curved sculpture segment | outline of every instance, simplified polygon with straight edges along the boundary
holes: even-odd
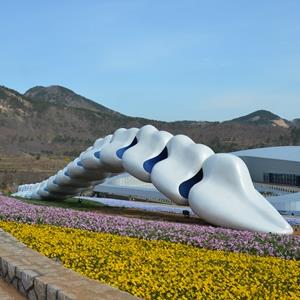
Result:
[[[189,205],[194,212],[203,219],[212,224],[230,228],[284,234],[289,234],[293,232],[292,228],[278,212],[254,187],[247,167],[241,159],[231,154],[215,154],[211,148],[201,144],[197,144],[188,137],[183,135],[173,135],[164,131],[160,131],[149,124],[140,129],[134,128],[127,129],[121,128],[117,130],[113,134],[96,140],[93,146],[82,152],[80,156],[54,175],[40,183],[20,185],[15,195],[23,198],[46,199],[52,198],[61,199],[78,194],[110,177],[125,171],[144,182],[152,182],[157,189],[175,203],[181,205]]]

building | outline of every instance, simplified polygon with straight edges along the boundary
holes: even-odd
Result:
[[[95,195],[107,197],[135,200],[143,200],[153,202],[168,204],[173,204],[171,200],[161,193],[154,187],[152,183],[147,183],[139,180],[131,175],[127,173],[122,173],[122,174],[106,179],[104,183],[99,184],[94,187],[93,191]]]
[[[249,170],[251,177],[254,182],[271,184],[293,186],[300,187],[300,146],[281,146],[279,147],[270,147],[254,149],[251,149],[233,152],[233,154],[239,156],[246,164]]]

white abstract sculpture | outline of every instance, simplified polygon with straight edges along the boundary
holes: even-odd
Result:
[[[106,178],[125,171],[143,181],[150,182],[162,193],[178,205],[189,205],[196,214],[209,223],[230,228],[285,234],[291,234],[293,229],[278,212],[262,195],[255,190],[246,165],[240,158],[230,154],[216,154],[207,146],[194,143],[189,137],[182,135],[174,136],[167,132],[158,130],[149,124],[139,129],[135,128],[127,129],[122,128],[115,131],[115,133],[95,141],[94,145],[83,152],[63,169],[53,176],[39,183],[20,185],[15,196],[37,199],[63,199],[71,195],[75,195],[101,182]]]

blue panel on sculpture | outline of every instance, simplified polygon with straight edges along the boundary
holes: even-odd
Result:
[[[100,159],[101,153],[101,151],[98,151],[94,153],[94,156],[98,159]]]
[[[69,173],[66,171],[64,173],[65,176],[70,177]]]
[[[80,160],[79,162],[78,160],[77,164],[78,166],[83,167],[83,166]]]
[[[128,149],[132,147],[138,143],[136,142],[138,142],[136,137],[135,137],[131,144],[116,151],[116,154],[118,158],[122,159],[124,152]]]
[[[168,151],[166,147],[165,147],[161,153],[159,155],[144,162],[143,166],[145,170],[146,171],[150,174],[155,164],[167,158],[168,156]]]
[[[203,171],[201,168],[200,171],[195,175],[191,178],[184,182],[180,184],[179,188],[179,192],[184,198],[188,199],[188,197],[190,190],[196,183],[200,182],[203,178]]]

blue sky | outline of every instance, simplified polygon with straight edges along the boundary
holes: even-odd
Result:
[[[1,0],[0,35],[0,84],[24,92],[34,85],[63,85],[84,96],[125,114],[163,120],[225,120],[261,109],[268,109],[288,119],[300,117],[300,0],[234,0],[205,0],[92,0],[80,1],[72,0],[32,1]]]

